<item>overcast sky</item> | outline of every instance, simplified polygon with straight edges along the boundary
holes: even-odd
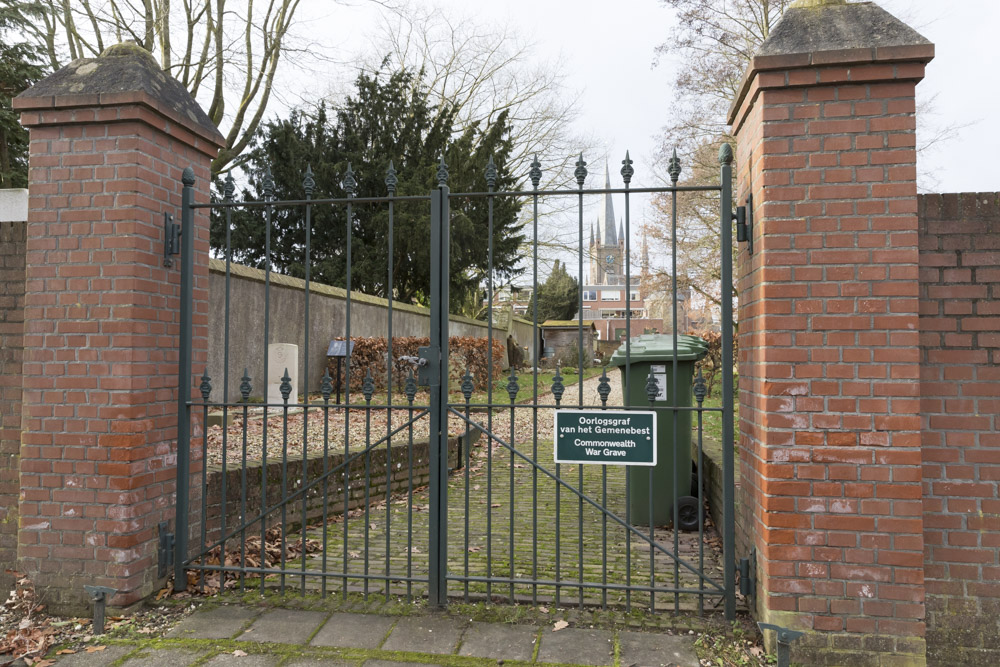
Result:
[[[522,37],[535,43],[535,56],[541,61],[562,61],[568,90],[579,94],[579,114],[574,134],[593,137],[609,151],[613,186],[620,187],[619,163],[627,149],[635,162],[634,187],[662,185],[651,173],[661,127],[666,124],[673,79],[682,63],[663,58],[654,66],[656,46],[667,40],[674,13],[658,0],[496,0],[410,0],[415,5],[442,8],[454,17],[467,17],[482,25],[511,23]],[[995,166],[1000,150],[1000,134],[995,127],[1000,105],[1000,87],[995,83],[1000,72],[1000,51],[992,46],[1000,19],[1000,0],[876,0],[881,5],[936,44],[936,55],[918,89],[919,109],[932,108],[919,127],[918,144],[951,128],[950,137],[921,152],[918,161],[918,185],[922,191],[941,192],[1000,191],[1000,179]],[[349,64],[354,53],[372,53],[371,41],[381,9],[364,1],[346,7],[321,0],[303,0],[300,29],[317,41],[336,40],[337,56]],[[349,67],[336,69],[340,81],[315,79],[300,93],[306,99],[354,80]],[[640,225],[645,219],[642,197],[633,200],[632,234],[633,258],[637,258]],[[599,187],[603,166],[590,155],[591,187]],[[587,220],[595,217],[599,201],[588,202]],[[616,195],[616,214],[621,217],[624,202]],[[271,112],[283,113],[276,105]]]
[[[538,59],[564,59],[568,87],[581,93],[578,132],[596,137],[608,146],[612,159],[620,160],[627,148],[635,162],[637,185],[652,184],[644,178],[656,148],[658,131],[668,120],[666,113],[676,68],[684,65],[664,59],[654,68],[655,47],[666,40],[674,14],[658,0],[494,0],[490,2],[463,0],[412,0],[416,4],[441,7],[457,16],[470,16],[480,22],[512,22],[523,36],[535,42]],[[1000,50],[992,46],[1000,19],[1000,0],[877,0],[880,5],[918,30],[936,45],[936,56],[917,92],[922,99],[933,99],[928,137],[947,126],[957,127],[951,139],[920,155],[920,188],[933,191],[1000,191],[1000,179],[994,166],[1000,151],[1000,135],[995,126],[1000,98],[1000,87],[995,83],[1000,72]],[[344,52],[364,47],[366,36],[371,34],[377,12],[363,3],[328,13],[329,4],[316,0],[306,0],[306,16],[317,17],[316,25],[336,36]]]

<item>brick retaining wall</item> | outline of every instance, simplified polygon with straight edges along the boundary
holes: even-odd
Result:
[[[209,464],[207,486],[208,544],[221,538],[222,482],[226,480],[226,524],[228,533],[241,525],[242,508],[241,501],[242,466],[228,466],[224,477],[221,466]],[[410,466],[410,448],[397,443],[393,446],[389,486],[390,494],[404,492],[409,488],[411,477],[414,490],[429,483],[430,469],[428,440],[414,441],[412,452],[412,473]],[[387,449],[380,448],[370,452],[368,502],[374,503],[386,498]],[[260,460],[247,463],[247,518],[257,518],[261,511],[262,466]],[[348,509],[354,509],[364,504],[366,462],[363,456],[353,461],[349,467]],[[267,464],[267,508],[274,508],[281,500],[282,463],[280,459]],[[328,491],[328,516],[335,516],[343,512],[343,469],[329,477]],[[307,493],[307,521],[314,522],[323,516],[323,487],[317,484],[315,493]],[[464,436],[453,436],[449,441],[448,470],[457,469],[464,454]],[[307,457],[306,479],[311,483],[323,476],[324,458],[321,452]],[[290,453],[287,466],[287,480],[290,493],[298,488],[297,481],[301,479],[302,461]],[[286,504],[289,526],[301,525],[301,497]],[[328,455],[327,471],[335,469],[344,462],[344,453]],[[280,512],[276,509],[268,515],[267,527],[280,524]],[[248,532],[252,536],[260,531],[258,522],[250,525]],[[479,439],[480,431],[469,434],[472,446]],[[235,548],[235,541],[228,548]]]
[[[1000,193],[928,194],[919,198],[921,378],[920,389],[922,424],[924,538],[928,663],[945,665],[1000,665],[1000,431]]]
[[[11,577],[2,571],[16,562],[19,482],[18,468],[20,444],[21,398],[21,379],[23,348],[23,322],[25,275],[25,249],[26,227],[25,222],[0,222],[0,564],[0,586],[7,586]]]

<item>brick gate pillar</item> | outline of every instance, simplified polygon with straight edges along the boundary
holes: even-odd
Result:
[[[86,607],[83,584],[108,585],[119,591],[111,603],[123,607],[139,600],[157,587],[157,523],[173,520],[175,467],[179,274],[163,264],[163,212],[180,213],[182,169],[191,165],[197,178],[197,201],[207,201],[211,162],[224,140],[182,85],[162,72],[152,57],[134,45],[117,45],[97,58],[76,60],[15,98],[14,105],[31,135],[24,324],[23,397],[20,479],[19,567],[31,576],[53,608],[69,612]],[[194,359],[205,359],[207,322],[208,216],[200,211],[195,217],[195,250],[204,261],[195,260]]]
[[[758,619],[808,633],[793,648],[793,659],[804,664],[925,664],[921,463],[919,402],[918,247],[914,93],[935,50],[927,40],[873,3],[846,4],[841,0],[799,0],[785,14],[750,65],[728,119],[737,138],[738,204],[753,196],[753,255],[742,245],[739,257],[740,443],[743,503],[750,511],[758,565]]]

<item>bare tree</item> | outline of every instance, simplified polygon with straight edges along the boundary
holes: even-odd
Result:
[[[563,63],[559,61],[540,61],[535,52],[535,45],[525,39],[509,24],[485,26],[468,17],[457,16],[438,8],[427,8],[412,4],[398,11],[382,13],[380,25],[372,41],[371,56],[362,62],[365,69],[376,70],[387,64],[393,69],[400,68],[423,72],[423,79],[440,108],[455,107],[461,131],[472,125],[485,126],[506,111],[513,128],[511,139],[515,148],[510,163],[524,165],[524,174],[536,154],[543,163],[543,187],[570,183],[577,154],[594,143],[586,138],[575,136],[570,129],[578,114],[578,94],[566,89]]]
[[[541,189],[575,186],[574,171],[581,151],[593,165],[603,164],[603,151],[595,138],[574,133],[573,126],[579,113],[578,92],[567,89],[562,59],[543,59],[537,53],[536,46],[511,24],[484,24],[471,17],[411,3],[397,12],[384,12],[366,56],[360,59],[363,69],[374,70],[388,64],[391,68],[402,67],[423,72],[423,79],[441,107],[452,106],[457,109],[458,129],[489,125],[500,113],[507,112],[512,130],[511,140],[514,147],[509,162],[517,170],[521,187],[530,188],[527,178],[530,164],[536,155],[542,166]],[[548,274],[558,260],[568,260],[577,250],[576,224],[566,225],[566,206],[575,205],[569,198],[546,198],[540,204],[538,248],[541,277]],[[529,223],[526,231],[531,243],[530,205],[522,208],[522,219]],[[529,263],[533,248],[525,248]]]
[[[721,143],[734,141],[726,125],[727,112],[735,97],[750,61],[793,0],[662,0],[663,4],[674,12],[678,20],[665,42],[657,49],[658,56],[671,56],[684,64],[676,70],[674,102],[668,113],[671,123],[661,130],[658,168],[664,179],[669,158],[677,151],[684,167],[681,183],[703,184],[718,181],[718,148]],[[690,193],[681,197],[678,214],[678,287],[689,287],[711,302],[718,302],[720,240],[718,233],[717,199],[704,194]],[[918,105],[918,151],[924,151],[957,133],[955,126],[928,128],[926,121],[934,117],[932,98]],[[657,207],[658,215],[648,229],[655,248],[662,254],[672,251],[670,209],[661,198]],[[925,170],[920,174],[923,182],[933,182],[933,175]],[[668,287],[672,276],[663,273],[659,280]]]
[[[292,51],[304,52],[310,45],[297,44],[290,32],[301,0],[249,0],[234,2],[226,0],[0,0],[0,5],[32,18],[25,31],[42,49],[52,69],[58,68],[68,60],[98,56],[110,44],[131,40],[155,56],[163,69],[182,83],[207,109],[208,115],[226,137],[226,146],[212,164],[214,174],[224,170],[244,151],[259,126],[272,95],[279,64]]]

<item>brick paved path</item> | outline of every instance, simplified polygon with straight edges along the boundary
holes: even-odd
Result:
[[[647,608],[696,610],[700,596],[693,594],[650,593],[600,589],[601,585],[632,585],[699,589],[699,570],[718,583],[722,580],[721,549],[714,530],[709,525],[702,540],[697,532],[674,534],[673,530],[655,529],[652,540],[667,553],[650,547],[649,526],[636,526],[641,534],[630,533],[617,521],[626,519],[624,466],[554,465],[551,441],[552,410],[525,408],[517,406],[513,420],[515,448],[573,488],[564,487],[501,444],[483,437],[469,454],[468,465],[452,474],[448,486],[449,577],[496,577],[516,580],[514,584],[449,580],[449,595],[500,598],[549,603],[577,604],[582,594],[586,604],[639,605]],[[414,490],[411,504],[406,494],[396,497],[387,508],[384,502],[351,515],[345,549],[343,523],[330,524],[327,531],[326,571],[343,572],[345,558],[349,574],[427,578],[428,500],[426,489]],[[511,410],[494,412],[492,433],[511,442]],[[426,581],[390,583],[390,593],[426,595]],[[347,582],[349,590],[385,594],[383,581],[354,579]],[[599,405],[596,378],[584,382],[584,404]],[[705,609],[712,610],[721,597],[706,583]],[[307,561],[308,570],[323,571],[323,554],[313,554]],[[335,577],[327,580],[327,591],[342,591],[344,580]],[[516,583],[527,579],[560,582],[559,587]],[[616,372],[609,404],[621,401]],[[452,417],[451,431],[466,428],[460,417]],[[471,420],[486,426],[486,413],[471,414]],[[589,503],[574,491],[581,490],[607,513]],[[576,388],[568,388],[566,398],[577,402]],[[306,582],[310,590],[321,586],[313,577]],[[322,530],[313,530],[310,537],[323,540]],[[295,588],[300,582],[293,576],[286,581]],[[592,587],[579,587],[581,579]]]

